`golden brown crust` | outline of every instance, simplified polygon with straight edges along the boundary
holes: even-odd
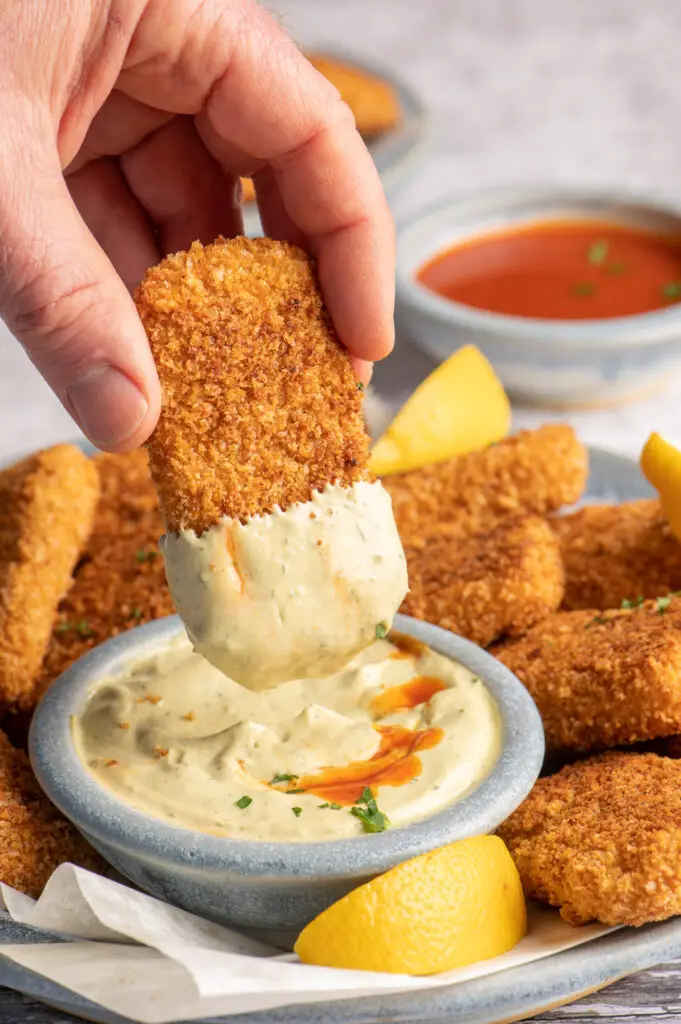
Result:
[[[267,239],[235,238],[170,256],[146,274],[135,299],[158,367],[164,398],[160,421],[149,442],[150,463],[167,527],[174,532],[189,527],[200,533],[224,516],[242,519],[310,499],[312,493],[335,481],[347,485],[368,477],[368,442],[361,411],[361,394],[348,354],[338,341],[322,301],[312,261],[297,247]]]
[[[565,609],[618,608],[625,599],[634,600],[638,597],[653,598],[681,588],[681,543],[674,536],[657,500],[640,500],[621,504],[587,507],[569,515],[556,517],[550,522],[559,539],[566,573],[566,589],[564,603]]]
[[[585,487],[588,465],[587,453],[569,426],[547,425],[535,431],[523,431],[483,450],[404,474],[385,478],[384,485],[392,495],[396,520],[403,542],[426,535],[440,523],[460,517],[475,517],[482,528],[506,514],[526,512],[545,514],[577,500]]]
[[[71,862],[95,871],[105,870],[105,864],[85,840],[47,799],[40,789],[24,753],[13,748],[5,736],[0,732],[0,880],[37,899],[54,869],[64,862]]]
[[[58,605],[71,583],[71,574],[90,532],[99,491],[97,474],[89,459],[78,449],[68,444],[36,453],[0,474],[0,705],[4,710],[29,707],[33,702],[36,683]]]
[[[146,453],[140,450],[124,455],[100,455],[93,461],[100,478],[102,494],[85,558],[76,571],[74,584],[61,605],[44,662],[35,698],[40,697],[54,680],[81,655],[99,643],[130,628],[172,613],[174,609],[169,593],[157,541],[163,529],[156,492],[149,474]]]
[[[528,688],[542,714],[548,750],[588,752],[681,733],[681,599],[659,598],[633,610],[557,612],[531,628],[525,636],[499,644],[492,651]]]
[[[518,635],[557,609],[563,596],[563,570],[557,542],[545,520],[535,516],[508,516],[491,530],[480,533],[467,530],[464,523],[443,526],[436,534],[407,546],[405,550],[409,571],[410,591],[401,609],[404,613],[441,626],[484,646],[505,634]]]
[[[345,103],[351,108],[358,131],[366,140],[370,140],[376,136],[395,127],[402,118],[398,99],[395,91],[391,84],[363,69],[322,54],[307,54],[308,59],[319,72],[337,89]]]
[[[551,777],[539,780],[526,800],[498,830],[514,858],[527,895],[560,907],[561,916],[573,925],[581,925],[597,919],[607,925],[639,925],[681,914],[681,763],[651,754],[610,753],[568,766]]]

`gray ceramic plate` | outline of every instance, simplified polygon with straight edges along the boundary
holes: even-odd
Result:
[[[587,951],[578,947],[545,960],[449,988],[421,992],[289,1007],[276,1011],[220,1018],[220,1024],[383,1024],[387,1021],[426,1024],[489,1024],[500,1021],[519,1020],[573,1000],[633,972],[681,956],[681,918],[664,923],[613,933],[590,944]],[[117,1017],[0,957],[0,983],[63,1011],[100,1024],[126,1024],[123,1018]],[[633,461],[598,450],[591,450],[591,472],[585,500],[610,502],[651,496],[651,491]],[[0,950],[3,943],[33,942],[52,938],[15,924],[0,913]],[[212,1018],[199,1024],[218,1024],[218,1019]]]
[[[427,126],[427,114],[419,98],[405,83],[386,68],[343,51],[321,44],[306,46],[307,50],[325,55],[369,72],[389,83],[395,91],[402,113],[402,120],[399,126],[377,138],[368,145],[387,193],[392,192],[401,182],[420,152],[426,136]],[[262,230],[256,204],[251,202],[244,207],[244,231],[251,237],[260,235]]]

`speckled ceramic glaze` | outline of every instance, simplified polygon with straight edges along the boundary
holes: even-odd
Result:
[[[93,683],[121,672],[128,663],[153,652],[182,632],[178,617],[167,618],[127,632],[93,650],[61,676],[40,704],[31,725],[30,756],[37,778],[52,801],[62,810],[110,863],[145,890],[190,911],[226,924],[272,932],[296,930],[347,891],[406,859],[461,838],[492,831],[525,797],[540,771],[544,747],[540,717],[527,691],[503,665],[475,645],[436,627],[398,615],[394,627],[463,664],[482,679],[497,702],[502,721],[501,756],[487,777],[466,797],[429,819],[375,835],[317,843],[277,843],[217,837],[178,827],[133,809],[100,786],[77,758],[70,731],[70,717],[79,712]]]
[[[508,392],[517,397],[548,406],[584,406],[616,403],[645,393],[662,384],[669,372],[681,365],[681,305],[643,315],[601,320],[561,321],[520,318],[482,311],[438,296],[416,281],[416,272],[430,257],[470,237],[537,221],[557,219],[591,219],[681,234],[681,208],[614,193],[597,193],[554,188],[522,187],[494,190],[449,200],[416,215],[399,227],[397,258],[397,328],[437,359],[445,359],[463,344],[476,344],[491,361]]]

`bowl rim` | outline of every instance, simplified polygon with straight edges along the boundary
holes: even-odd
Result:
[[[138,627],[105,642],[83,656],[53,683],[36,709],[29,733],[29,756],[37,779],[51,801],[87,836],[134,858],[186,868],[191,864],[200,869],[223,869],[241,877],[258,876],[330,879],[384,871],[400,861],[446,844],[455,828],[473,836],[489,830],[478,823],[495,816],[500,822],[524,799],[538,777],[544,754],[544,735],[540,716],[528,691],[502,663],[471,642],[432,625],[397,614],[393,628],[431,646],[435,650],[461,662],[482,679],[496,701],[502,721],[502,747],[498,761],[480,784],[458,802],[426,819],[379,834],[331,840],[290,843],[215,836],[169,823],[134,809],[101,786],[77,757],[71,734],[70,718],[81,709],[90,686],[183,634],[183,628],[178,616],[170,616]]]
[[[441,224],[444,217],[452,221],[476,210],[481,218],[488,212],[510,212],[525,203],[537,210],[519,218],[519,223],[535,223],[547,218],[541,211],[541,206],[560,205],[578,208],[586,204],[627,207],[658,216],[678,219],[681,230],[681,205],[656,194],[644,194],[618,189],[565,185],[549,183],[490,187],[486,189],[454,194],[423,206],[397,223],[396,301],[398,310],[402,306],[431,319],[474,330],[481,329],[499,339],[507,339],[511,334],[519,342],[568,342],[575,347],[609,349],[665,342],[681,333],[681,303],[650,312],[610,318],[568,320],[522,317],[486,311],[440,296],[417,281],[414,271],[446,249],[446,245],[435,248],[427,258],[415,261],[410,254],[414,239],[433,224]],[[472,239],[487,233],[472,226],[459,239]]]

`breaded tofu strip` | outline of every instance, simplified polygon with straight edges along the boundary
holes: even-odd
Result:
[[[651,754],[609,753],[567,766],[553,776],[539,780],[528,797],[498,830],[517,866],[526,894],[560,908],[561,916],[572,925],[583,925],[595,920],[611,926],[624,925],[638,926],[681,914],[681,763]]]
[[[71,583],[71,574],[90,533],[99,491],[97,473],[90,460],[78,449],[69,445],[61,445],[32,455],[0,474],[0,707],[4,710],[28,707],[32,702],[40,667],[49,639],[58,605]]]
[[[681,733],[681,600],[669,597],[647,602],[638,609],[606,612],[590,611],[558,612],[531,628],[525,636],[497,645],[491,652],[518,676],[531,693],[542,716],[549,751],[572,751],[585,753]]]
[[[88,649],[132,627],[172,613],[174,609],[168,590],[158,543],[162,528],[157,496],[148,470],[146,453],[141,449],[124,455],[100,455],[93,460],[101,482],[101,496],[85,557],[76,572],[73,586],[61,604],[42,669],[36,695],[36,701],[57,677]]]
[[[85,840],[49,801],[38,785],[25,754],[12,746],[4,734],[0,732],[0,881],[1,881],[37,899],[52,872],[62,863],[70,862],[95,871],[105,870],[105,864]]]
[[[347,351],[340,345],[322,301],[312,260],[297,247],[268,239],[237,238],[178,253],[148,271],[136,295],[137,306],[148,335],[165,397],[159,423],[148,444],[152,475],[156,483],[167,528],[174,532],[189,528],[200,534],[224,516],[240,520],[309,500],[312,494],[333,482],[348,485],[368,478],[368,442],[361,411],[361,393]]]
[[[589,506],[569,515],[553,517],[551,524],[559,540],[566,574],[566,587],[564,605],[566,609],[619,608],[623,601],[662,596],[681,588],[681,542],[675,538],[657,500],[640,500],[615,505]]]
[[[384,485],[391,494],[398,528],[405,544],[428,534],[440,523],[471,516],[483,527],[501,516],[511,513],[530,512],[542,515],[576,501],[583,492],[587,475],[587,453],[569,426],[547,425],[536,431],[521,432],[483,450],[407,473],[385,478]]]
[[[484,646],[505,634],[519,635],[557,609],[563,595],[563,570],[557,542],[545,520],[536,515],[508,516],[490,531],[469,533],[463,524],[441,529],[438,534],[415,543],[405,549],[409,571],[410,591],[401,609],[404,613],[441,626]]]

